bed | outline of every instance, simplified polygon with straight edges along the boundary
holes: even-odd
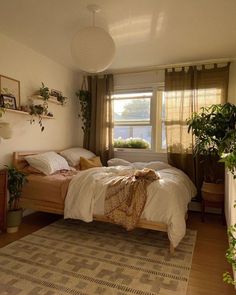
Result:
[[[102,204],[104,204],[104,194],[100,194],[99,201],[96,201],[96,192],[104,190],[104,180],[109,173],[116,173],[116,169],[127,169],[127,167],[102,167],[100,168],[95,168],[80,172],[75,175],[59,174],[50,176],[46,176],[30,174],[28,177],[28,182],[25,186],[22,193],[21,202],[22,208],[27,208],[39,211],[60,214],[65,214],[65,217],[81,219],[88,222],[94,220],[106,222],[111,222],[103,214]],[[184,173],[175,168],[160,170],[161,181],[156,183],[154,187],[151,183],[149,191],[154,197],[158,191],[161,192],[159,197],[151,198],[147,201],[147,210],[146,207],[136,227],[167,232],[170,240],[170,252],[173,253],[180,240],[184,235],[186,227],[185,220],[188,204],[195,193],[195,188],[191,182]],[[40,153],[38,152],[15,152],[13,156],[13,163],[16,168],[21,169],[27,165],[24,156]],[[87,208],[80,210],[83,206],[83,199],[89,199],[93,206],[92,216],[81,217],[81,212]],[[173,190],[169,189],[171,184],[173,184]],[[180,231],[176,237],[177,228]],[[76,198],[80,193],[81,199]],[[96,183],[93,182],[95,176]],[[176,180],[180,182],[175,184]],[[166,192],[163,198],[163,192]]]

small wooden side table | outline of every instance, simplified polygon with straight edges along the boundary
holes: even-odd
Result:
[[[6,230],[6,223],[7,205],[7,170],[0,170],[0,232],[2,232]]]

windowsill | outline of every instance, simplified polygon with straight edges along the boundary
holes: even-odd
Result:
[[[127,153],[131,152],[134,153],[132,152],[143,153],[154,154],[158,154],[163,153],[161,154],[166,154],[166,150],[164,149],[157,151],[156,151],[149,149],[141,149],[135,148],[137,149],[133,148],[115,148],[115,150],[114,148],[115,152],[129,152]]]
[[[114,157],[116,158],[120,158],[126,160],[130,162],[145,162],[158,161],[167,162],[167,153],[164,151],[161,152],[148,149],[135,149],[127,148],[121,149],[116,148],[115,150]]]

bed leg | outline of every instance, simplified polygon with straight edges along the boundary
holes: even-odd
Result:
[[[174,254],[175,250],[175,249],[172,243],[170,241],[170,254]]]

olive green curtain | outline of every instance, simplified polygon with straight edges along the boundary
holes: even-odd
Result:
[[[225,103],[227,99],[229,72],[229,64],[225,65],[215,65],[210,68],[206,68],[205,66],[194,66],[170,69],[166,69],[165,74],[165,119],[167,143],[167,150],[169,163],[174,166],[184,171],[193,181],[199,190],[203,179],[203,168],[201,164],[201,159],[193,157],[193,138],[191,133],[188,133],[188,127],[186,122],[191,116],[193,112],[198,112],[200,108],[219,103]]]
[[[84,139],[84,147],[90,150],[100,157],[103,164],[106,165],[108,159],[113,157],[113,147],[112,143],[113,137],[113,130],[112,107],[112,103],[111,96],[114,90],[113,75],[109,74],[110,75],[98,76],[88,76],[88,90],[91,96],[91,125],[90,129],[88,133]]]

